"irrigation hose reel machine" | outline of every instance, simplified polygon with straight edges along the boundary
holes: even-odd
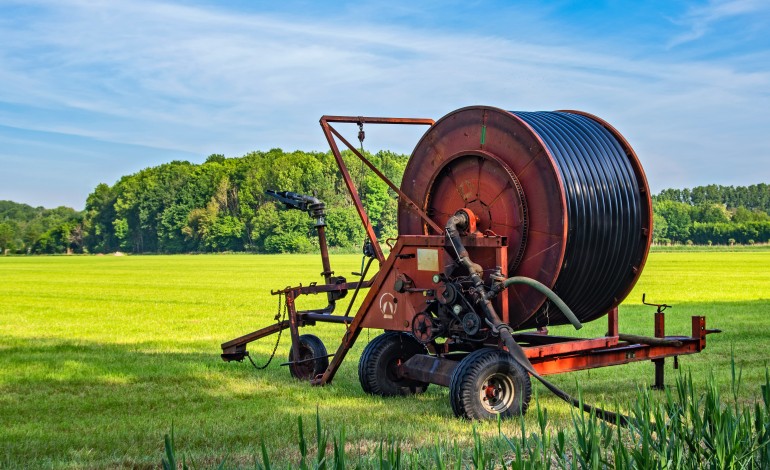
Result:
[[[268,192],[289,208],[304,210],[316,221],[325,283],[274,290],[285,315],[276,315],[276,323],[222,344],[224,361],[250,359],[246,346],[253,341],[289,329],[292,343],[287,364],[292,375],[320,386],[329,383],[364,328],[385,330],[366,345],[357,367],[364,392],[384,396],[418,394],[432,384],[449,387],[450,406],[457,416],[473,419],[516,416],[527,411],[533,376],[561,398],[588,411],[592,410],[544,379],[546,375],[649,360],[655,364],[655,387],[663,388],[665,358],[701,352],[705,347],[707,331],[704,316],[693,316],[690,336],[666,336],[663,304],[656,307],[653,337],[620,334],[617,309],[641,275],[652,239],[652,207],[647,179],[635,152],[619,132],[598,117],[580,111],[518,112],[485,106],[471,106],[454,111],[435,122],[430,119],[325,116],[319,121],[368,237],[364,252],[370,259],[352,281],[332,273],[327,247],[324,204],[314,197],[288,192]],[[364,141],[363,126],[376,124],[429,126],[408,161],[400,187],[393,183],[333,126],[338,123],[359,124],[359,141]],[[398,235],[386,258],[338,147],[339,141],[398,196]],[[606,316],[607,335],[588,339],[548,334],[549,326],[572,324],[575,328]],[[345,325],[340,344],[332,355],[317,336],[299,331],[322,321]],[[321,309],[298,309],[302,295],[326,293],[329,305]],[[601,417],[615,422],[623,418],[596,408]],[[376,260],[380,269],[367,280],[368,267]],[[336,303],[349,296],[345,313],[336,310]],[[357,311],[351,312],[358,294],[365,296]]]

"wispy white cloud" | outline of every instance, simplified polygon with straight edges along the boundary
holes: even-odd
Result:
[[[710,31],[713,25],[721,21],[732,18],[751,14],[762,11],[770,11],[770,4],[765,0],[710,0],[704,5],[700,5],[689,8],[683,17],[674,21],[686,30],[675,36],[669,43],[669,47],[673,47],[700,39]]]

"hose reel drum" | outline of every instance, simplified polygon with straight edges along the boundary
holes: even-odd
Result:
[[[477,230],[507,237],[508,249],[507,276],[527,276],[553,289],[572,309],[581,322],[594,320],[617,306],[631,290],[641,273],[651,242],[652,214],[649,189],[644,172],[632,148],[618,132],[603,120],[589,114],[575,111],[547,112],[511,112],[496,108],[476,106],[456,110],[436,122],[418,143],[406,168],[401,190],[441,225],[460,208],[468,208],[475,214]],[[565,324],[568,320],[539,292],[520,286],[509,289],[509,323],[516,329]],[[432,234],[431,228],[407,205],[400,203],[398,223],[399,235]]]

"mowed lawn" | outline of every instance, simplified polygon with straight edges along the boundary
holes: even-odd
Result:
[[[227,458],[232,465],[250,465],[258,455],[261,441],[266,443],[274,462],[296,461],[298,415],[311,427],[317,410],[324,425],[335,429],[345,426],[351,455],[370,453],[387,436],[402,440],[404,450],[449,440],[470,443],[473,424],[453,418],[445,388],[431,386],[426,395],[386,399],[364,395],[357,380],[357,362],[364,345],[379,332],[364,333],[331,385],[319,388],[292,379],[282,363],[289,348],[288,334],[282,339],[276,359],[266,370],[257,371],[247,362],[224,363],[219,357],[220,343],[274,322],[278,300],[269,290],[321,280],[318,255],[182,255],[178,256],[144,256],[0,257],[0,466],[41,468],[52,467],[158,467],[163,451],[163,436],[174,426],[178,452],[202,467]],[[731,351],[743,372],[740,400],[755,401],[770,353],[770,252],[652,252],[640,282],[619,311],[621,332],[651,335],[654,308],[640,306],[643,291],[650,301],[674,304],[667,314],[668,334],[690,334],[690,315],[707,315],[707,327],[723,329],[723,334],[709,336],[707,349],[699,355],[681,357],[681,370],[692,374],[697,387],[714,374],[725,395],[729,395]],[[586,402],[627,407],[639,387],[647,387],[653,380],[653,366],[649,362],[550,377],[556,383],[574,394],[580,386]],[[535,389],[555,428],[570,421],[570,408],[538,385]],[[332,353],[340,342],[344,326],[326,325],[305,329],[320,336]],[[343,276],[359,269],[361,257],[354,255],[333,255],[332,268]],[[249,346],[255,362],[264,363],[274,346],[274,336]],[[605,334],[607,322],[598,319],[579,332],[581,338]],[[323,295],[301,299],[299,307],[326,304]],[[497,423],[475,424],[481,434],[497,434]],[[502,424],[506,434],[517,435],[521,425],[517,421]],[[666,382],[673,385],[676,372],[668,361]],[[536,429],[534,413],[524,423]],[[551,331],[574,335],[566,326]]]

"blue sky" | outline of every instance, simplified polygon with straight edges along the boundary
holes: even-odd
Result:
[[[709,184],[744,185],[770,181],[770,2],[766,0],[553,2],[439,1],[337,2],[299,1],[163,2],[107,0],[0,1],[0,198],[49,207],[67,205],[82,210],[88,193],[100,182],[112,184],[125,174],[173,160],[203,161],[211,152],[236,157],[253,150],[328,150],[317,122],[325,114],[438,118],[458,107],[480,104],[515,110],[579,109],[601,116],[621,131],[639,154],[653,190]],[[419,130],[369,127],[365,147],[370,150],[385,148],[409,154],[419,137]]]

